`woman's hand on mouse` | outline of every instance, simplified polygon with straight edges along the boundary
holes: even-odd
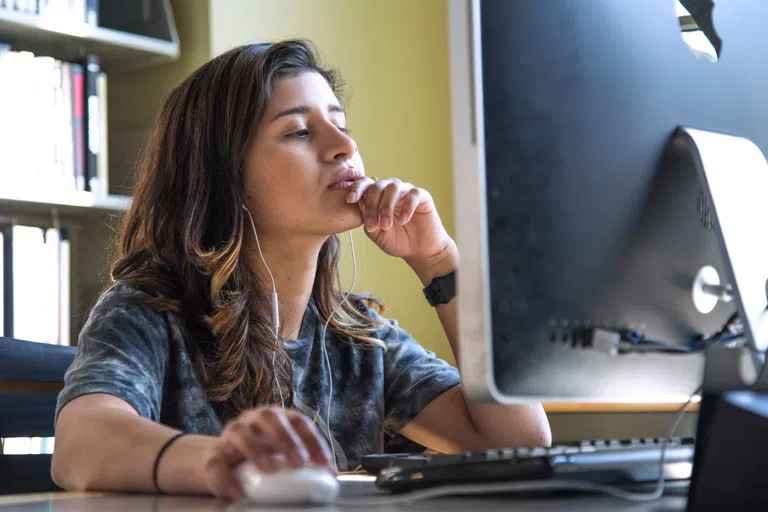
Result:
[[[286,467],[298,468],[308,466],[316,466],[332,468],[331,456],[324,440],[312,420],[301,412],[271,406],[261,407],[247,411],[228,423],[221,435],[206,453],[204,463],[204,471],[209,490],[214,496],[230,499],[238,499],[243,492],[234,470],[243,462],[249,462],[260,472],[273,472]]]
[[[431,258],[442,251],[453,242],[443,226],[432,197],[426,190],[395,178],[377,180],[366,176],[357,180],[347,193],[346,199],[348,203],[357,203],[361,209],[366,234],[386,253],[392,256],[417,259]]]

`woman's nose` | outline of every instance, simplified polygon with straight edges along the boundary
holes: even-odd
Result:
[[[326,152],[326,159],[329,161],[345,161],[350,159],[357,151],[357,147],[355,141],[351,137],[341,131],[336,141],[330,146]]]

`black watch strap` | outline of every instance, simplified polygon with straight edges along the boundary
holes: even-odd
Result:
[[[442,304],[446,304],[455,297],[456,293],[455,274],[455,270],[447,275],[435,278],[430,284],[423,289],[423,292],[427,300],[432,307]]]

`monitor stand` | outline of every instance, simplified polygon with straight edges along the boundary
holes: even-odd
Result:
[[[711,208],[727,275],[718,277],[726,283],[705,283],[703,288],[725,300],[733,299],[743,324],[748,348],[711,347],[707,349],[695,454],[688,504],[688,510],[717,510],[768,509],[768,488],[765,479],[768,474],[768,369],[763,373],[764,357],[760,353],[768,348],[768,187],[768,163],[760,150],[753,142],[741,137],[682,127],[674,133],[671,142],[681,147],[690,155]]]

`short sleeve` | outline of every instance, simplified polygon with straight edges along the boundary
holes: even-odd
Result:
[[[397,321],[384,319],[371,311],[369,315],[390,325],[380,331],[380,337],[388,349],[384,352],[384,406],[386,429],[395,434],[412,420],[433,400],[444,392],[460,383],[458,370],[447,362],[439,358],[431,351],[425,349],[407,332],[398,326]]]
[[[168,356],[168,330],[164,315],[145,304],[148,295],[125,284],[118,283],[103,294],[91,312],[80,334],[75,359],[64,376],[64,387],[58,396],[56,418],[64,405],[82,395],[94,393],[106,393],[127,401],[141,416],[159,421],[163,385]]]

